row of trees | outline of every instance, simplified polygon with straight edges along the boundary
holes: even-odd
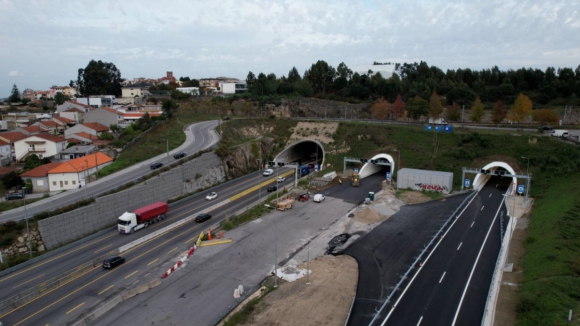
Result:
[[[543,71],[539,69],[523,68],[516,70],[501,71],[497,66],[479,71],[467,69],[448,70],[444,72],[436,66],[429,66],[426,62],[395,64],[395,73],[387,79],[371,70],[364,73],[354,72],[341,62],[336,69],[324,61],[319,60],[303,73],[302,77],[294,67],[289,71],[288,76],[277,77],[274,73],[267,74],[260,73],[256,76],[252,71],[248,73],[246,80],[250,92],[255,95],[280,95],[293,94],[301,96],[311,96],[365,100],[382,97],[393,103],[400,93],[405,101],[416,97],[427,98],[434,92],[446,98],[446,104],[472,105],[478,97],[483,102],[492,104],[499,100],[505,102],[514,102],[519,93],[524,93],[533,101],[540,104],[547,104],[560,99],[577,102],[580,95],[580,66],[574,70],[570,68],[558,68],[550,67]]]

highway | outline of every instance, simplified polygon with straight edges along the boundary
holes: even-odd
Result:
[[[219,141],[219,135],[213,130],[218,124],[218,120],[206,121],[190,125],[185,129],[186,137],[186,142],[178,148],[170,152],[169,158],[166,153],[161,154],[154,158],[140,163],[95,181],[87,184],[86,189],[80,189],[70,190],[33,203],[26,206],[28,218],[37,213],[52,210],[75,203],[87,197],[94,197],[132,181],[138,180],[142,176],[151,173],[150,164],[156,161],[162,162],[167,165],[176,161],[170,153],[180,151],[191,155],[208,148],[212,146]],[[0,216],[0,223],[12,220],[18,221],[25,218],[24,206],[9,211],[3,212]]]
[[[480,325],[493,272],[500,247],[500,216],[502,212],[506,216],[503,194],[507,191],[511,178],[492,177],[456,219],[415,274],[396,302],[385,309],[375,325]],[[505,230],[507,218],[503,220]]]
[[[108,252],[188,216],[195,216],[200,212],[224,200],[230,200],[230,203],[212,211],[212,219],[201,224],[190,221],[180,227],[129,250],[121,255],[127,259],[126,263],[112,270],[105,270],[99,265],[88,269],[71,281],[53,290],[47,291],[38,298],[25,305],[0,316],[0,320],[6,325],[63,325],[80,316],[102,301],[115,296],[134,285],[139,280],[145,278],[151,279],[161,277],[165,271],[162,267],[168,264],[173,264],[195,241],[201,231],[242,209],[258,202],[260,188],[262,198],[273,194],[266,191],[267,186],[276,184],[276,174],[269,177],[264,177],[255,172],[183,200],[171,206],[166,220],[130,235],[121,235],[116,230],[107,233],[82,245],[75,247],[46,260],[0,278],[0,286],[3,290],[0,296],[0,300],[4,300],[27,288],[39,285],[51,278],[72,272],[80,266],[107,256]],[[285,186],[294,182],[293,169],[280,168],[279,174],[286,176]],[[211,201],[205,200],[206,192],[215,191],[219,197]]]

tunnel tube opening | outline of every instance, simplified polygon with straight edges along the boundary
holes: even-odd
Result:
[[[295,164],[300,166],[307,165],[313,170],[315,164],[319,164],[319,170],[322,169],[324,162],[324,156],[325,152],[321,143],[315,140],[303,140],[288,146],[277,155],[274,160],[277,162],[282,162],[291,164]]]
[[[386,173],[391,171],[391,176],[393,175],[393,171],[395,171],[395,164],[394,160],[392,156],[388,154],[381,153],[374,156],[365,163],[359,172],[361,178],[364,178],[368,176],[372,175],[376,173],[380,173],[384,174],[386,179]],[[371,161],[387,163],[391,165],[384,165],[372,163]]]
[[[511,175],[515,175],[517,174],[513,168],[508,164],[504,162],[496,161],[497,162],[492,162],[484,166],[481,170],[501,171],[505,171]],[[473,183],[473,189],[477,189],[490,179],[490,175],[488,174],[478,173],[475,177]],[[510,188],[509,194],[515,194],[517,187],[518,182],[516,177],[512,177],[512,185]]]

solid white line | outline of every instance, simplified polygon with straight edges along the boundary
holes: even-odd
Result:
[[[421,324],[423,317],[422,315],[417,324],[417,326],[419,326]]]
[[[494,225],[496,219],[504,204],[505,198],[506,197],[504,197],[501,202],[496,213],[484,240],[472,269],[466,284],[461,298],[454,318],[452,324],[452,326],[456,323],[461,307],[463,301],[465,296],[472,277],[476,267],[479,259],[484,248],[489,235]]]
[[[480,210],[481,212],[483,210],[485,206],[482,206]]]
[[[458,247],[457,250],[459,250],[462,245],[462,242],[461,242]]]
[[[493,195],[491,193],[488,198],[489,198]]]
[[[473,221],[470,227],[473,227],[474,223]]]
[[[471,203],[477,196],[480,190],[477,191],[477,192],[469,202],[464,208],[457,216],[457,217],[445,233],[440,239],[423,263],[423,266],[427,262],[433,253],[441,242],[444,236],[451,230],[455,223],[458,219],[464,212],[468,208]],[[420,266],[418,270],[415,274],[397,300],[393,306],[389,313],[385,318],[381,326],[384,326],[386,322],[406,292],[412,284],[414,280],[422,269]]]
[[[441,283],[446,273],[447,272],[444,272],[439,282],[440,283]]]

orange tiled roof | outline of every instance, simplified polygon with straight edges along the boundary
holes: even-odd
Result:
[[[21,174],[19,175],[22,177],[45,177],[48,175],[48,171],[62,164],[61,162],[54,162],[46,164],[45,164]]]
[[[20,128],[30,133],[37,133],[44,132],[47,130],[39,126],[29,126],[25,127],[22,127]]]
[[[145,113],[125,113],[124,116],[127,117],[140,117],[144,116]],[[155,112],[148,112],[149,114],[149,116],[159,116],[163,113]]]
[[[72,119],[71,119],[64,117],[58,116],[53,118],[61,122],[66,123],[76,123],[76,121]]]
[[[25,134],[20,132],[3,132],[5,133],[0,133],[0,137],[7,139],[13,142],[16,141],[29,137]]]
[[[48,171],[49,174],[64,173],[74,173],[79,172],[95,167],[97,163],[100,165],[113,161],[113,159],[106,155],[98,151],[96,154],[92,154],[82,157],[70,160]]]
[[[86,139],[94,140],[98,139],[98,137],[87,133],[85,132],[81,132],[73,134],[76,135],[80,137],[82,137]]]
[[[60,125],[57,122],[48,120],[46,121],[40,121],[39,123],[49,128],[53,127],[57,127]]]
[[[84,123],[80,125],[82,125],[89,128],[94,130],[98,132],[106,131],[110,131],[108,127],[97,122],[93,122],[91,123]]]
[[[47,133],[42,133],[40,134],[36,134],[28,136],[27,138],[35,137],[40,138],[57,143],[60,142],[65,142],[66,140],[64,137],[52,135]]]
[[[83,113],[85,112],[77,108],[73,107],[74,108],[70,108],[62,112],[70,112]]]
[[[9,145],[9,143],[2,140],[0,140],[0,146],[4,146]]]
[[[101,108],[107,111],[109,111],[113,113],[117,114],[117,111],[115,109],[108,107],[103,107]]]

